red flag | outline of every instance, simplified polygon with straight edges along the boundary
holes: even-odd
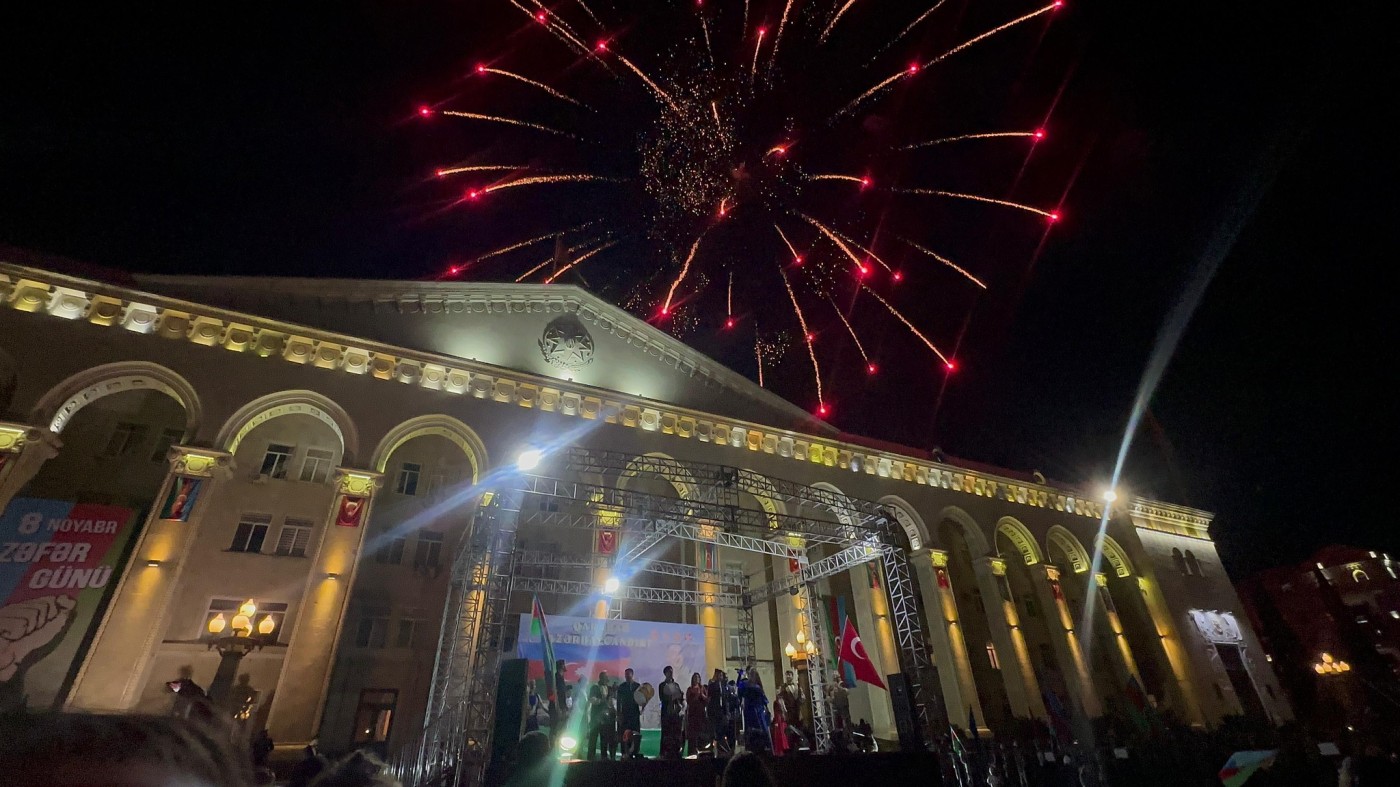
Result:
[[[882,688],[886,688],[872,662],[869,658],[861,640],[850,619],[847,617],[839,648],[839,658],[852,666],[857,679]]]

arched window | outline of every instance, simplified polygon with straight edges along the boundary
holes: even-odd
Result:
[[[1369,577],[1363,569],[1357,568],[1352,571],[1351,575],[1354,582],[1359,583],[1369,581]]]
[[[1172,553],[1172,558],[1174,566],[1179,573],[1185,575],[1189,575],[1188,567],[1183,554],[1179,548],[1173,548]]]
[[[1198,560],[1192,551],[1188,550],[1185,553],[1185,561],[1188,575],[1197,576],[1201,576],[1202,572]]]

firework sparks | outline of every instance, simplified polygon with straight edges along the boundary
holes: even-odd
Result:
[[[960,266],[943,256],[920,244],[906,238],[900,238],[903,242],[920,252],[934,259],[968,279],[982,289],[987,289],[987,285],[981,280]]]
[[[476,69],[477,73],[484,74],[493,74],[507,77],[536,88],[556,98],[577,106],[587,108],[581,102],[542,82],[537,81],[516,73],[479,64]]]
[[[552,284],[560,276],[568,271],[577,267],[590,258],[616,245],[616,241],[610,241],[602,245],[585,253],[571,262],[562,267],[545,280],[544,284]]]
[[[496,134],[491,157],[442,167],[428,184],[458,187],[450,205],[464,205],[491,195],[490,210],[471,211],[473,222],[495,222],[479,234],[495,241],[485,253],[454,255],[449,275],[487,274],[483,260],[497,259],[517,281],[560,282],[593,259],[587,285],[679,337],[697,330],[723,310],[721,340],[752,338],[760,386],[787,351],[806,350],[798,373],[811,369],[817,416],[830,417],[824,354],[853,343],[871,375],[877,365],[864,341],[873,324],[897,325],[900,341],[919,341],[952,369],[952,361],[933,340],[944,329],[920,324],[951,307],[929,303],[928,275],[897,288],[915,255],[935,261],[986,291],[986,282],[931,249],[946,245],[932,234],[942,226],[917,213],[934,205],[920,196],[979,202],[1059,220],[1059,212],[977,193],[997,193],[985,185],[909,189],[896,181],[905,167],[863,171],[860,162],[883,154],[869,148],[875,131],[899,144],[882,155],[993,138],[1045,139],[1044,131],[992,130],[934,138],[913,134],[912,116],[896,107],[873,109],[888,93],[930,87],[915,77],[926,69],[1055,9],[1056,2],[981,32],[967,31],[933,59],[906,52],[905,68],[891,74],[883,58],[860,64],[871,51],[878,55],[926,26],[945,0],[928,0],[892,25],[898,35],[873,39],[858,53],[856,0],[831,0],[818,8],[792,0],[697,0],[659,5],[652,0],[615,0],[594,10],[592,0],[505,0],[532,18],[526,26],[499,40],[512,51],[483,53],[475,72],[510,90],[479,94],[528,102],[510,107],[462,105],[473,93],[416,107],[425,120],[444,115],[478,122]],[[792,310],[780,309],[766,335],[749,315],[765,315],[785,296]],[[494,65],[524,59],[538,65],[540,79]],[[528,49],[521,36],[544,40],[559,50],[557,60]],[[516,242],[492,234],[522,227],[535,236]],[[567,199],[561,190],[589,184],[588,200]],[[454,177],[478,174],[485,180],[462,192]],[[851,47],[830,47],[840,24]],[[1006,211],[984,209],[974,215],[1006,221]],[[853,80],[856,88],[835,98],[831,87]],[[993,117],[991,107],[975,106],[965,117]],[[863,294],[877,300],[883,309],[855,306]],[[554,254],[540,262],[541,243],[554,242]],[[884,287],[869,286],[872,272],[883,269]],[[955,148],[961,156],[978,154],[978,145]],[[857,202],[849,199],[852,184],[867,194]],[[774,268],[753,264],[767,255]],[[877,195],[872,172],[884,180]]]
[[[620,182],[621,178],[579,173],[581,174],[567,174],[532,176],[525,177],[496,184],[481,189],[480,194],[488,194],[508,189],[528,186],[564,183],[603,182]]]
[[[573,139],[578,139],[574,135],[567,132],[540,124],[513,118],[478,113],[453,110],[444,110],[441,114],[450,116],[489,122],[512,125],[536,130]]]
[[[1041,129],[1030,131],[1016,131],[994,132],[973,133],[941,138],[915,143],[901,147],[899,150],[905,151],[945,144],[969,140],[1004,138],[1030,138],[1038,141],[1045,138],[1045,131]]]
[[[824,416],[827,412],[822,385],[820,368],[814,347],[815,336],[809,329],[803,312],[786,273],[779,268],[780,275],[802,332],[812,367],[820,414]]]
[[[1057,221],[1060,217],[1058,212],[1045,210],[1022,203],[979,195],[932,189],[908,188],[906,189],[892,189],[896,193],[938,196],[979,202],[1007,207],[1043,216],[1052,221]]]
[[[830,35],[832,31],[846,12],[855,2],[855,0],[847,0],[839,9],[831,19],[828,25],[822,32],[819,39],[819,43],[824,43]]]
[[[891,304],[870,288],[862,285],[861,289],[876,299],[897,319],[950,369],[952,368],[951,361],[911,322]]]

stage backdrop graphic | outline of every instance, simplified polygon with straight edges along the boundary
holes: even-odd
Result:
[[[115,588],[122,567],[119,563],[134,532],[134,511],[122,507],[43,499],[22,498],[13,500],[0,516],[0,711],[20,705],[45,709],[61,702],[104,605]]]
[[[568,683],[576,686],[580,677],[585,677],[590,685],[595,682],[600,671],[607,671],[611,680],[620,679],[626,667],[633,668],[636,682],[658,686],[664,678],[663,669],[667,665],[674,667],[674,677],[683,688],[688,687],[692,672],[700,672],[705,681],[715,665],[704,665],[705,643],[705,627],[697,624],[681,624],[628,620],[603,620],[594,618],[547,615],[546,619],[556,658],[565,660]],[[543,647],[539,637],[530,635],[530,614],[521,614],[517,643],[517,656],[529,660],[529,676],[531,680],[543,677],[545,668],[542,659]],[[649,729],[659,728],[659,699],[654,696],[643,711],[642,726]]]

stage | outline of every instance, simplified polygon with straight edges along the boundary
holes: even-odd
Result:
[[[928,787],[941,784],[939,759],[931,753],[882,753],[862,755],[808,755],[764,758],[776,785],[800,785],[804,787],[849,787],[856,784],[884,785],[915,784]],[[706,758],[674,761],[650,760],[628,761],[583,761],[570,763],[564,767],[563,787],[714,787],[727,761]]]

